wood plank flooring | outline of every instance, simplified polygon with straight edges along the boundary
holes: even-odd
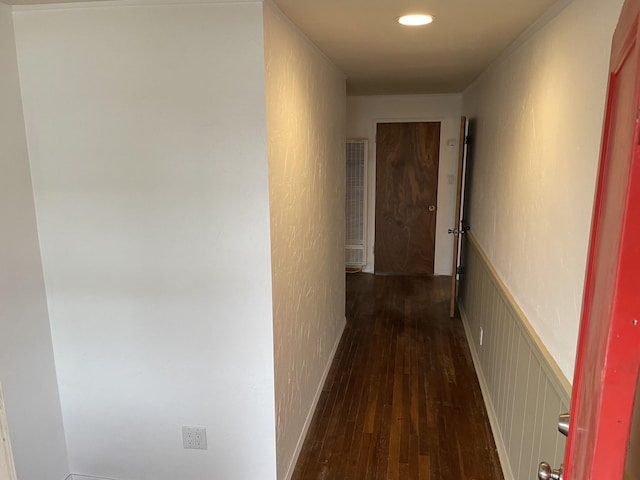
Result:
[[[361,480],[503,480],[498,458],[481,393],[460,319],[449,319],[448,310],[450,278],[425,276],[375,276],[361,273],[347,276],[347,324],[292,478],[296,480]]]

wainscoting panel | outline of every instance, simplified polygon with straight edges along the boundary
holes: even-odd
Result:
[[[557,468],[563,462],[565,439],[557,430],[558,415],[569,411],[571,387],[518,306],[498,276],[471,233],[465,238],[464,260],[465,270],[461,280],[459,306],[491,422],[506,480],[533,480],[537,478],[537,466],[540,461],[545,460]]]

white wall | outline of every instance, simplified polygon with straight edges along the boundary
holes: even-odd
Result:
[[[606,91],[609,56],[612,35],[623,0],[575,0],[515,50],[488,69],[475,84],[464,93],[464,113],[475,120],[473,179],[470,218],[474,234],[501,277],[569,381],[573,374],[594,192]]]
[[[93,6],[23,9],[15,12],[16,38],[52,331],[72,473],[120,479],[262,480],[275,478],[275,441],[272,315],[262,5],[258,3],[149,6]],[[208,429],[208,451],[182,449],[181,425],[202,425]]]
[[[277,423],[278,479],[290,477],[345,322],[345,275],[344,271],[345,201],[345,149],[346,79],[270,2],[265,8],[265,45],[269,167],[271,202],[271,218]]]
[[[434,271],[438,275],[451,275],[453,239],[446,231],[454,226],[455,196],[456,192],[455,178],[457,174],[458,144],[461,109],[461,95],[408,95],[406,96],[365,96],[347,97],[347,138],[365,138],[369,140],[369,153],[367,179],[368,202],[367,209],[367,263],[365,271],[374,272],[375,208],[376,151],[375,146],[376,126],[378,122],[417,122],[426,121],[441,122],[441,138],[439,164],[438,195],[438,208],[436,220],[436,238]],[[447,146],[448,139],[456,140],[455,146]]]
[[[18,477],[22,480],[63,480],[69,472],[45,293],[25,133],[11,11],[10,7],[0,3],[0,117],[0,223],[2,227],[0,238],[0,383],[3,387],[11,438]]]

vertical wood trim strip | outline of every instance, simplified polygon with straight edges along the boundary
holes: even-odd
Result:
[[[16,480],[16,475],[12,452],[11,447],[7,421],[1,387],[0,385],[0,478],[10,480]]]
[[[537,464],[542,460],[558,462],[563,458],[565,441],[561,434],[556,432],[557,417],[570,403],[570,384],[544,346],[473,236],[469,233],[466,237],[467,243],[467,264],[461,287],[460,310],[466,334],[486,405],[498,452],[506,480],[529,480],[536,477]],[[483,346],[479,344],[480,328],[483,328]]]

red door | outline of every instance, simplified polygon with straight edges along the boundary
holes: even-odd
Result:
[[[572,397],[571,422],[565,458],[564,480],[621,480],[623,476],[640,362],[640,105],[640,39],[639,26],[640,0],[627,0],[614,36],[610,70],[610,82],[592,229]]]

